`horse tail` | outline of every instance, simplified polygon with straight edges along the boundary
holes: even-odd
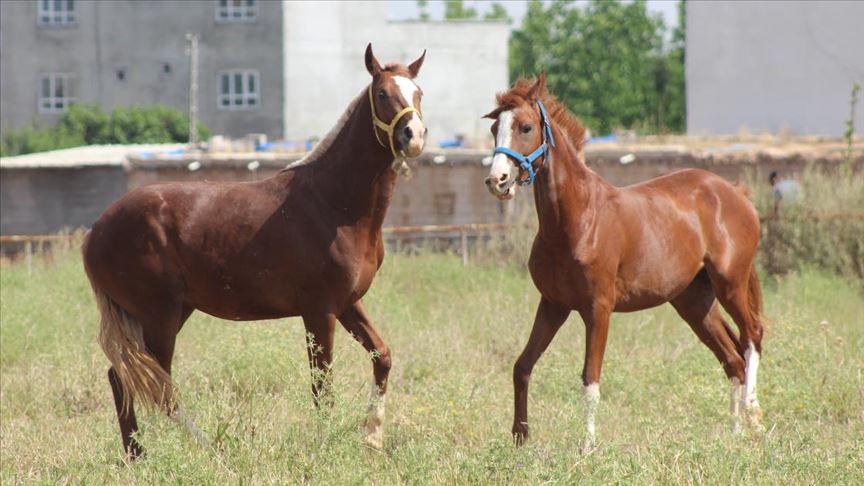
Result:
[[[142,328],[140,322],[102,292],[94,288],[101,317],[99,344],[117,374],[124,392],[122,405],[124,410],[129,411],[133,397],[150,409],[153,405],[168,409],[173,399],[173,388],[170,376],[147,350],[144,341]]]
[[[748,296],[750,320],[754,328],[751,332],[753,341],[759,353],[762,353],[761,345],[763,330],[763,318],[762,314],[763,302],[761,287],[756,270],[755,264],[751,264],[748,285]]]

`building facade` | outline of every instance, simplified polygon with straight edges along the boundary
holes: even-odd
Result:
[[[864,86],[864,2],[840,1],[786,1],[715,2],[686,2],[686,30],[687,128],[690,135],[734,134],[745,129],[751,133],[789,131],[795,134],[811,134],[838,137],[842,135],[849,115],[850,93],[854,82]],[[864,113],[859,104],[855,121],[857,127],[864,126]]]
[[[190,65],[186,33],[195,33],[199,37],[198,118],[216,134],[240,137],[250,133],[266,133],[270,138],[300,141],[325,134],[350,102],[368,82],[362,55],[370,40],[380,61],[409,63],[427,49],[427,59],[418,81],[425,93],[423,107],[432,142],[462,135],[470,140],[485,140],[488,129],[479,118],[492,105],[494,92],[507,87],[507,25],[502,23],[462,22],[389,22],[386,2],[302,2],[247,0],[137,1],[129,0],[21,0],[0,2],[0,98],[2,102],[0,125],[4,131],[33,122],[42,125],[53,123],[71,103],[96,103],[108,112],[116,106],[161,104],[186,111],[190,101]]]

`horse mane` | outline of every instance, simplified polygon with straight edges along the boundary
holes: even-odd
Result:
[[[354,98],[334,125],[327,133],[306,155],[292,163],[281,171],[285,171],[300,166],[307,165],[315,160],[330,148],[338,137],[343,128],[362,102],[366,99],[367,94],[367,90],[365,89]]]
[[[364,101],[367,95],[367,90],[365,89],[355,97],[335,124],[319,142],[315,145],[313,149],[300,159],[290,164],[285,168],[282,171],[309,164],[315,160],[329,148],[335,141],[344,126],[356,110],[359,105]],[[402,76],[410,79],[414,79],[407,67],[401,64],[394,63],[384,66],[383,71],[389,72],[395,76]]]
[[[586,130],[579,119],[570,113],[564,105],[556,99],[556,97],[544,89],[541,93],[540,98],[544,105],[551,120],[563,131],[568,135],[577,150],[582,150],[585,142]],[[496,94],[496,100],[499,111],[512,109],[524,103],[529,103],[530,92],[535,82],[524,77],[517,80],[512,89]]]

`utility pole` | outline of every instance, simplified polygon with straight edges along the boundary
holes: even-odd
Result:
[[[186,33],[186,39],[189,43],[186,53],[190,59],[189,107],[189,142],[190,146],[196,145],[198,141],[197,123],[198,113],[198,105],[197,101],[198,87],[198,36],[194,33]]]

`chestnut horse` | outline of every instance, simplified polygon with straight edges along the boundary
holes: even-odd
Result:
[[[367,444],[377,448],[383,447],[384,402],[391,361],[390,351],[373,326],[361,301],[385,257],[381,229],[402,160],[418,156],[424,148],[426,129],[420,117],[421,90],[414,82],[426,53],[408,66],[394,64],[381,67],[368,45],[364,61],[373,81],[356,97],[328,135],[303,159],[265,180],[240,183],[167,183],[138,188],[111,205],[90,229],[83,247],[84,264],[101,312],[100,344],[111,363],[108,377],[113,393],[124,449],[133,459],[143,452],[133,434],[138,429],[132,400],[158,406],[170,417],[188,426],[202,441],[204,437],[175,404],[170,376],[176,336],[194,309],[225,319],[244,321],[301,316],[307,333],[308,356],[313,373],[312,390],[316,405],[327,390],[336,320],[372,354],[374,382],[373,397],[365,427]]]
[[[496,120],[491,129],[497,144],[486,186],[500,200],[514,197],[517,185],[534,183],[534,196],[539,224],[529,262],[530,273],[541,297],[528,343],[514,366],[515,414],[512,431],[518,445],[528,436],[527,389],[534,365],[572,311],[580,313],[586,328],[585,355],[582,376],[586,406],[586,450],[595,446],[595,415],[600,396],[599,383],[611,312],[632,312],[669,302],[719,360],[732,383],[731,404],[734,431],[740,430],[739,414],[742,407],[752,425],[758,425],[761,415],[756,394],[756,379],[762,340],[761,292],[754,265],[759,235],[759,217],[742,189],[707,171],[686,169],[623,188],[613,187],[585,165],[583,125],[546,91],[543,74],[533,83],[520,79],[511,90],[497,95],[497,108],[485,116]],[[720,304],[729,313],[740,331],[740,338],[721,317]]]

